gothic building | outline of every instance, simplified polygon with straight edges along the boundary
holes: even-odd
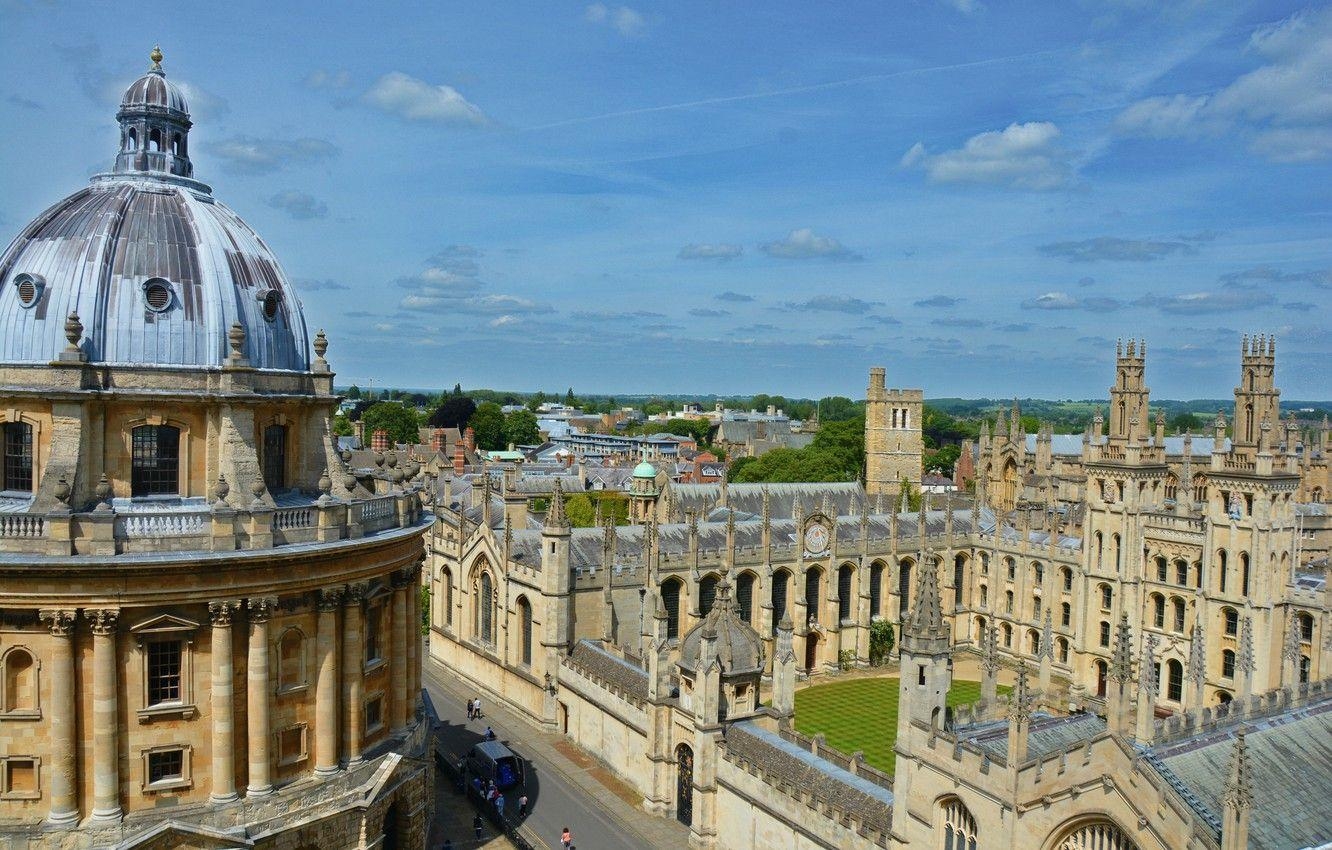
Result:
[[[0,257],[0,424],[5,442],[0,526],[0,848],[163,847],[422,847],[433,801],[420,700],[417,586],[425,520],[414,470],[350,471],[335,450],[328,426],[337,401],[322,331],[309,340],[300,302],[266,243],[192,174],[189,105],[153,50],[151,70],[127,88],[117,116],[122,131],[114,169],[36,217]]]

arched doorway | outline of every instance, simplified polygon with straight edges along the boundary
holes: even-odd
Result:
[[[819,645],[820,639],[818,633],[811,631],[806,635],[805,658],[805,668],[807,672],[813,673],[818,663],[819,649]]]
[[[693,754],[691,748],[685,744],[679,744],[676,749],[677,772],[676,817],[678,821],[687,826],[692,826],[693,797]]]
[[[383,838],[380,845],[381,850],[397,850],[401,845],[399,841],[399,807],[397,801],[387,809],[382,825],[382,832]]]
[[[1108,665],[1102,660],[1096,661],[1097,681],[1097,698],[1105,698],[1107,691]]]

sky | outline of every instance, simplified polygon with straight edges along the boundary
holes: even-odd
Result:
[[[167,76],[185,87],[191,105],[194,172],[266,239],[296,285],[311,329],[326,328],[339,384],[625,393],[863,395],[870,365],[886,366],[890,386],[922,387],[927,396],[1101,398],[1112,380],[1115,338],[1145,338],[1148,382],[1158,398],[1228,397],[1238,378],[1241,333],[1277,335],[1278,382],[1286,399],[1332,398],[1332,6],[1178,0],[810,2],[452,3],[173,3],[169,16],[116,3],[0,2],[0,238],[7,242],[32,218],[114,161],[117,100],[160,42]]]

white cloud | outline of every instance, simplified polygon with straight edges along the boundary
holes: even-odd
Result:
[[[268,206],[285,211],[293,219],[304,220],[327,217],[328,211],[327,205],[322,201],[307,193],[294,190],[288,190],[277,193],[268,199]]]
[[[492,320],[488,323],[491,328],[501,328],[521,324],[521,319],[516,316],[509,314],[504,314]]]
[[[1213,94],[1154,96],[1131,105],[1120,114],[1115,125],[1126,134],[1160,138],[1192,137],[1236,132],[1245,136],[1253,152],[1275,162],[1304,162],[1332,157],[1332,69],[1332,8],[1311,12],[1301,12],[1252,33],[1248,49],[1266,62]]]
[[[610,26],[625,38],[638,36],[644,32],[647,26],[647,20],[641,13],[626,6],[610,7],[601,3],[589,4],[585,9],[584,17],[588,22]]]
[[[760,245],[759,249],[770,256],[787,259],[823,259],[849,261],[864,259],[861,255],[847,248],[835,238],[816,235],[811,228],[799,228],[792,231],[784,238]]]
[[[1003,130],[985,132],[972,137],[960,148],[936,154],[930,154],[921,142],[916,143],[900,159],[901,168],[922,168],[932,181],[940,183],[971,183],[997,185],[1029,190],[1046,191],[1066,187],[1072,180],[1070,154],[1058,144],[1061,131],[1051,122],[1030,122],[1022,124],[1013,123]]]
[[[352,80],[350,72],[345,70],[335,70],[315,69],[306,76],[304,82],[307,87],[315,89],[344,89],[350,86]]]
[[[742,246],[733,244],[723,243],[712,244],[708,243],[701,244],[691,243],[681,248],[677,255],[678,259],[690,259],[713,260],[722,262],[738,258],[743,252]]]
[[[339,153],[339,149],[328,141],[315,138],[282,139],[235,136],[215,143],[207,148],[208,152],[224,161],[235,171],[252,174],[264,174],[273,172],[290,165],[317,161],[331,157]]]
[[[1087,297],[1079,297],[1060,291],[1052,291],[1022,302],[1023,309],[1033,309],[1057,311],[1062,310],[1080,310],[1099,313],[1112,312],[1121,308],[1123,304],[1114,298],[1093,296]]]
[[[479,108],[465,99],[458,91],[447,85],[433,85],[400,72],[394,71],[382,76],[363,96],[364,101],[386,113],[411,121],[430,122],[461,126],[486,126],[491,122]]]

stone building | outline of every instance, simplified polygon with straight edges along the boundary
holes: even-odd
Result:
[[[413,468],[350,474],[334,447],[328,426],[337,401],[322,331],[309,341],[300,302],[266,244],[194,176],[189,156],[190,115],[180,88],[167,79],[155,48],[150,71],[128,87],[117,114],[121,130],[115,168],[34,219],[0,257],[0,421],[4,442],[0,534],[0,848],[161,847],[422,847],[433,801],[420,699],[418,578],[425,518]]]
[[[871,368],[866,400],[865,453],[866,457],[865,486],[869,496],[898,497],[904,482],[918,490],[922,474],[923,442],[922,430],[923,394],[920,389],[889,389],[885,387],[886,374],[882,367]]]
[[[870,623],[879,618],[903,625],[925,591],[938,595],[940,626],[930,625],[926,643],[903,640],[903,654],[933,652],[920,685],[936,697],[950,657],[960,651],[1038,670],[1043,711],[1093,719],[1124,711],[1123,692],[1138,701],[1136,735],[1143,740],[1159,714],[1184,725],[1283,712],[1305,698],[1332,710],[1315,683],[1332,675],[1332,601],[1322,569],[1296,558],[1301,470],[1263,438],[1219,441],[1205,459],[1186,454],[1179,474],[1196,487],[1171,489],[1167,444],[1142,426],[1148,398],[1140,347],[1118,363],[1109,433],[1092,424],[1080,467],[1068,466],[1065,484],[1078,500],[1019,498],[1016,475],[989,469],[975,501],[944,498],[911,511],[881,473],[877,495],[858,484],[658,484],[654,510],[637,526],[571,529],[553,504],[541,530],[496,523],[497,511],[441,509],[427,546],[432,596],[431,657],[477,687],[566,733],[630,777],[649,801],[662,793],[661,763],[641,764],[628,757],[646,744],[661,720],[647,696],[652,664],[679,664],[685,638],[725,600],[730,614],[753,630],[762,644],[763,686],[773,688],[773,707],[783,704],[778,682],[868,664]],[[854,798],[865,806],[835,814],[881,845],[909,839],[906,814],[941,823],[953,815],[907,798],[889,830],[881,783],[869,782],[855,759],[830,755],[815,765],[797,752],[809,743],[756,719],[727,728],[714,765],[742,765],[750,807],[764,792],[751,778],[763,776],[787,790],[779,808],[789,819],[751,820],[754,842],[723,846],[790,846],[774,839],[803,823],[797,764],[833,778],[818,806]],[[1114,723],[1089,730],[1083,719],[1046,736],[1057,744],[1072,729],[1119,759],[1118,787],[1137,782],[1131,747]],[[1032,819],[1041,847],[1082,850],[1100,829]],[[912,756],[930,748],[930,729],[951,728],[936,704],[901,731]],[[904,400],[885,406],[887,429],[919,427],[919,411]],[[831,827],[808,846],[854,846],[846,833]],[[1166,839],[1105,845],[1110,848],[1191,846]],[[1014,802],[987,829],[1008,837]],[[954,827],[975,816],[979,803],[955,811]],[[957,770],[974,771],[998,750],[985,751]],[[654,759],[680,764],[670,747],[656,746]],[[867,416],[867,445],[886,419]],[[1131,828],[1127,810],[1117,810],[1109,822]],[[1054,719],[1028,719],[1034,737]],[[1115,651],[1151,663],[1124,666]],[[1217,846],[1219,826],[1196,847]],[[689,660],[673,685],[683,691]],[[995,722],[979,710],[972,725]],[[883,376],[871,373],[871,396]],[[923,724],[923,743],[909,743]]]

